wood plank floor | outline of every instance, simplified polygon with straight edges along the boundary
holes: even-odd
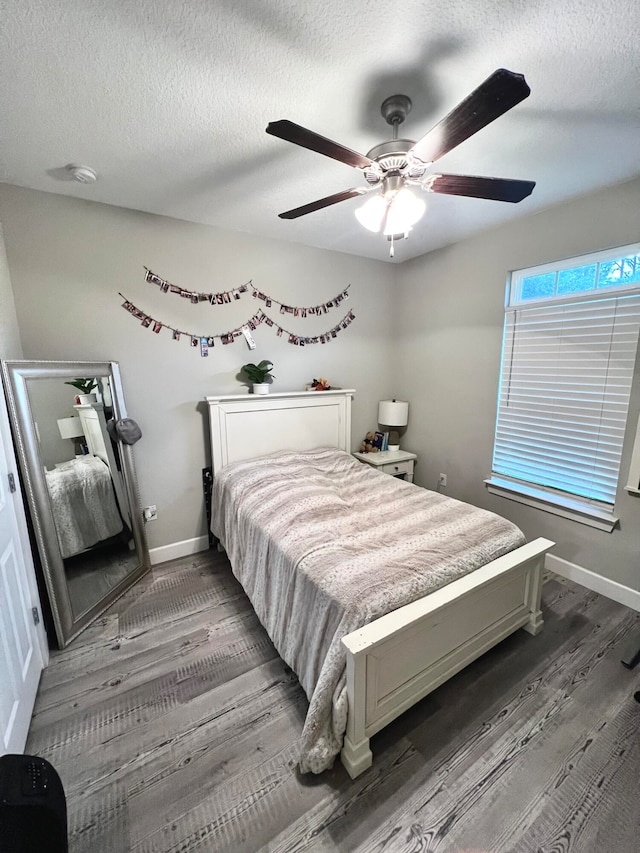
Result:
[[[640,685],[640,672],[626,670],[619,661],[626,642],[640,626],[640,615],[573,584],[550,580],[544,587],[545,630],[536,638],[519,631],[413,708],[373,739],[374,767],[352,782],[340,764],[318,777],[296,774],[297,746],[307,702],[295,677],[277,655],[231,572],[226,558],[212,551],[157,567],[64,651],[54,652],[40,687],[26,751],[50,760],[61,775],[67,793],[71,853],[149,853],[337,851],[349,853],[637,853],[640,834],[640,706],[632,697]]]

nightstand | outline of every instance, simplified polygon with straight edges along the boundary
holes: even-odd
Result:
[[[413,482],[413,477],[414,465],[417,458],[416,454],[401,450],[397,451],[386,451],[375,453],[364,453],[356,452],[351,454],[360,461],[373,467],[382,472],[404,480],[408,482]]]

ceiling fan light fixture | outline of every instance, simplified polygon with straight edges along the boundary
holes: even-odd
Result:
[[[422,216],[427,208],[424,200],[418,198],[408,188],[404,187],[399,190],[394,189],[384,194],[379,194],[370,198],[359,208],[355,209],[355,215],[362,226],[375,233],[379,233],[382,229],[385,236],[404,234],[408,234],[412,227]]]
[[[404,187],[393,195],[388,210],[384,231],[384,235],[395,235],[409,232],[414,224],[422,217],[426,209],[426,205],[424,201],[413,194],[408,188]]]
[[[355,210],[355,216],[363,227],[375,233],[379,232],[382,226],[387,206],[384,196],[380,195],[376,195],[371,197],[360,207]]]

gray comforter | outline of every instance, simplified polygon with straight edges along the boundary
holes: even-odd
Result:
[[[45,472],[46,482],[51,501],[55,525],[62,557],[67,558],[81,552],[106,539],[116,535],[124,528],[116,501],[111,477],[108,466],[98,457],[86,455],[59,465],[53,470]]]
[[[301,772],[320,772],[329,767],[340,750],[346,726],[345,654],[340,638],[384,614],[425,595],[525,543],[524,536],[513,524],[494,514],[383,474],[336,449],[322,449],[301,453],[285,452],[226,466],[214,477],[211,528],[226,549],[233,569],[281,657],[297,675],[310,703],[302,737]]]

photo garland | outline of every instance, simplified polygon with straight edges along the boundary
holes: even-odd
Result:
[[[278,338],[286,334],[288,343],[299,346],[319,343],[324,344],[336,338],[339,332],[347,328],[355,318],[354,313],[350,310],[338,324],[320,335],[308,336],[297,335],[276,323],[260,309],[242,325],[225,333],[204,335],[180,330],[150,316],[138,308],[121,293],[118,294],[125,300],[121,306],[139,320],[144,328],[151,328],[154,333],[158,334],[164,328],[171,330],[173,340],[180,340],[183,336],[190,341],[192,347],[199,347],[202,356],[208,356],[208,350],[214,346],[216,338],[224,345],[234,343],[237,338],[250,336],[250,331],[254,330],[263,323],[270,327],[275,328]]]
[[[154,273],[149,268],[144,267],[146,272],[145,277],[145,281],[155,284],[160,287],[161,291],[165,293],[171,292],[189,300],[192,304],[197,304],[201,302],[208,302],[212,305],[221,305],[230,303],[241,298],[241,294],[246,293],[251,285],[251,281],[238,287],[227,291],[216,293],[200,293],[188,290],[172,284]]]
[[[280,313],[303,317],[326,314],[330,308],[339,306],[342,301],[349,298],[348,292],[350,285],[334,298],[320,305],[309,307],[302,307],[292,306],[282,303],[259,290],[253,285],[252,281],[233,289],[216,293],[209,293],[190,291],[169,282],[156,274],[145,266],[145,281],[155,284],[165,293],[173,293],[187,299],[193,304],[208,302],[211,306],[228,304],[235,300],[239,300],[242,294],[246,293],[251,288],[253,297],[265,302],[265,307],[271,308],[273,304],[280,306]]]

